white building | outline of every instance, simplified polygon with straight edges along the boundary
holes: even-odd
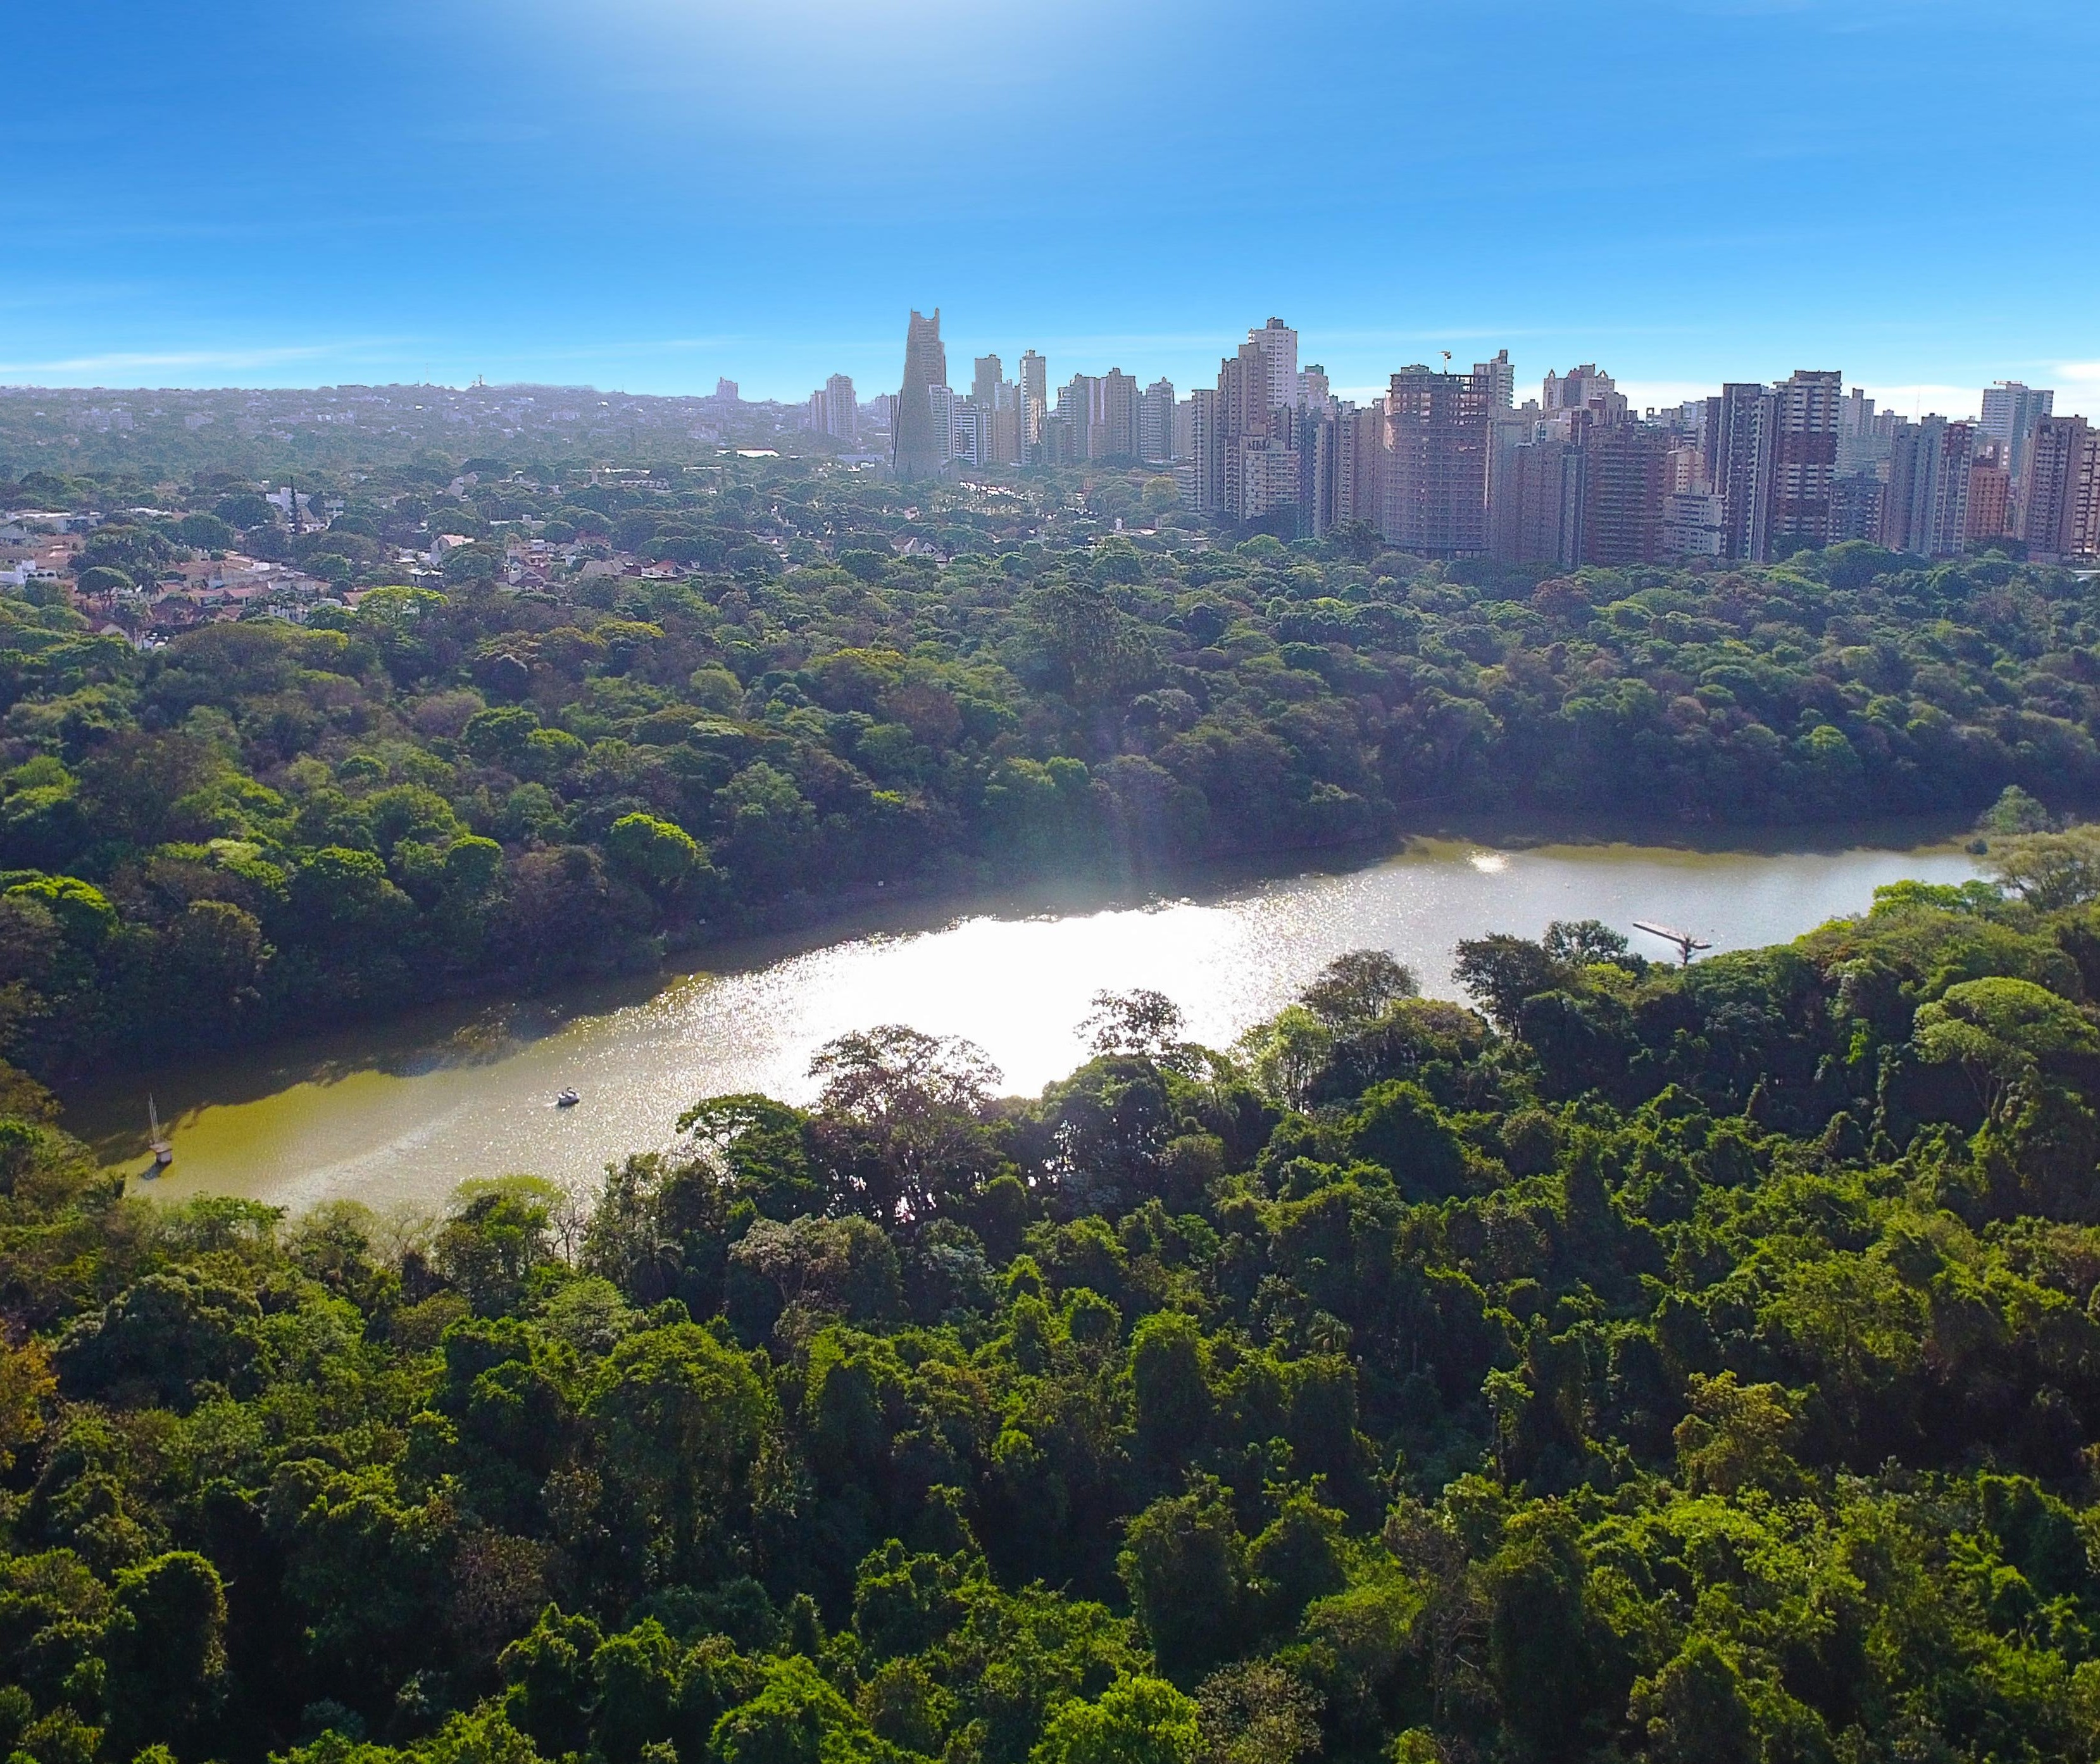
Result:
[[[1267,399],[1270,409],[1295,407],[1299,390],[1298,333],[1273,315],[1263,328],[1250,330],[1247,340],[1262,351],[1267,370]]]
[[[1723,498],[1718,494],[1700,492],[1672,492],[1664,498],[1663,548],[1666,555],[1718,558],[1723,554],[1724,526]]]

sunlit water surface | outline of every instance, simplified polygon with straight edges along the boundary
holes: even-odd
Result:
[[[550,999],[423,1016],[154,1074],[77,1098],[68,1122],[112,1160],[143,1162],[146,1090],[174,1123],[174,1166],[151,1186],[169,1197],[202,1190],[239,1193],[297,1208],[345,1196],[382,1208],[440,1205],[464,1180],[526,1170],[579,1187],[594,1183],[609,1161],[670,1140],[677,1114],[699,1096],[747,1090],[806,1100],[812,1051],[846,1030],[890,1021],[971,1039],[990,1052],[1012,1091],[1033,1093],[1083,1057],[1077,1027],[1097,990],[1154,987],[1181,1005],[1193,1038],[1218,1046],[1282,1007],[1338,951],[1384,947],[1414,968],[1429,994],[1451,995],[1450,959],[1458,940],[1497,930],[1536,936],[1554,918],[1597,918],[1627,932],[1636,917],[1681,926],[1726,949],[1785,941],[1833,917],[1864,911],[1876,885],[1904,877],[1957,882],[1975,872],[1957,849],[1710,852],[1624,845],[1560,845],[1515,850],[1438,840],[1356,869],[1241,881],[1189,897],[898,915],[889,929],[716,953],[718,968],[642,984],[576,990]],[[550,1099],[564,1087],[580,1092],[580,1105],[557,1110]],[[1634,932],[1634,945],[1657,957],[1668,950]]]

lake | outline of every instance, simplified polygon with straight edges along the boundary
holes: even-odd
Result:
[[[1193,1038],[1218,1047],[1287,1003],[1330,956],[1352,947],[1383,947],[1416,969],[1428,994],[1450,996],[1453,946],[1492,930],[1535,936],[1553,919],[1602,919],[1654,958],[1671,952],[1630,925],[1637,917],[1684,928],[1723,950],[1785,941],[1833,917],[1864,911],[1876,885],[1906,877],[1959,882],[1976,871],[1957,846],[1699,849],[1627,844],[1510,845],[1418,840],[1397,853],[1344,869],[1238,875],[1167,896],[1037,895],[947,908],[902,907],[883,923],[710,950],[707,970],[586,987],[522,1002],[454,1007],[126,1079],[73,1098],[66,1120],[108,1161],[143,1163],[147,1091],[173,1122],[174,1168],[148,1186],[170,1198],[203,1190],[240,1194],[297,1208],[342,1197],[386,1208],[440,1206],[464,1180],[522,1171],[589,1186],[610,1160],[668,1141],[678,1113],[702,1096],[750,1090],[805,1101],[810,1053],[839,1033],[889,1021],[971,1039],[989,1052],[1012,1091],[1033,1094],[1083,1057],[1077,1028],[1096,990],[1154,987],[1182,1006]],[[556,1109],[551,1098],[566,1087],[580,1093],[579,1106]]]

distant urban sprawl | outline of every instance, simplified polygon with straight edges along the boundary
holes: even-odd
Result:
[[[1178,394],[1164,377],[1145,386],[1123,371],[1074,375],[1052,394],[1047,360],[1030,349],[1010,381],[998,355],[976,358],[968,394],[951,389],[938,312],[911,315],[900,393],[875,401],[871,421],[889,430],[889,459],[900,478],[933,478],[961,465],[1152,463],[1172,468],[1185,508],[1256,530],[1316,539],[1358,523],[1397,549],[1430,558],[1484,557],[1511,563],[1614,567],[1692,556],[1759,562],[1851,539],[1933,557],[1995,540],[2018,540],[2037,558],[2100,553],[2100,434],[2081,417],[2054,415],[2052,390],[2003,381],[1984,390],[1979,421],[1883,412],[1836,370],[1802,369],[1776,384],[1725,383],[1714,396],[1640,412],[1594,364],[1545,375],[1538,396],[1519,404],[1507,351],[1462,371],[1414,364],[1392,373],[1388,393],[1362,405],[1334,396],[1321,365],[1299,365],[1298,332],[1273,317],[1220,364],[1215,385]],[[850,380],[835,376],[810,402],[810,424],[844,439],[859,435]]]

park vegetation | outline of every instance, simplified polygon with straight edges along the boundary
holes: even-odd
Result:
[[[1172,480],[1140,474],[913,491],[801,461],[554,478],[483,459],[311,479],[314,531],[241,483],[117,485],[31,474],[15,499],[110,511],[77,558],[80,611],[60,584],[0,596],[0,1053],[49,1081],[455,994],[653,965],[671,950],[908,891],[956,891],[1061,871],[1125,880],[1208,858],[1365,841],[1459,814],[1627,815],[1691,831],[1926,815],[1961,824],[2013,784],[2063,811],[2100,787],[2100,587],[1995,553],[1931,565],[1854,543],[1768,567],[1529,573],[1391,553],[1361,527],[1317,543],[1199,533],[1174,512]],[[302,615],[207,624],[140,650],[117,626],[174,561],[232,546],[298,561],[347,596]],[[532,586],[506,585],[505,545],[537,536],[550,548]],[[400,560],[446,534],[461,540],[411,584]]]
[[[1008,1098],[979,1052],[892,1025],[827,1046],[806,1109],[752,1095],[698,1100],[670,1149],[629,1158],[585,1203],[525,1177],[483,1183],[425,1223],[337,1204],[298,1218],[232,1198],[156,1206],[95,1169],[27,1078],[8,1080],[0,1163],[0,1749],[32,1764],[1211,1764],[1858,1763],[2100,1758],[2100,845],[2014,796],[1987,831],[2001,882],[1899,886],[1791,945],[1657,967],[1595,922],[1462,946],[1462,1003],[1427,999],[1388,955],[1346,955],[1230,1052],[1193,1046],[1158,995],[1103,996],[1084,1065],[1034,1099]]]

